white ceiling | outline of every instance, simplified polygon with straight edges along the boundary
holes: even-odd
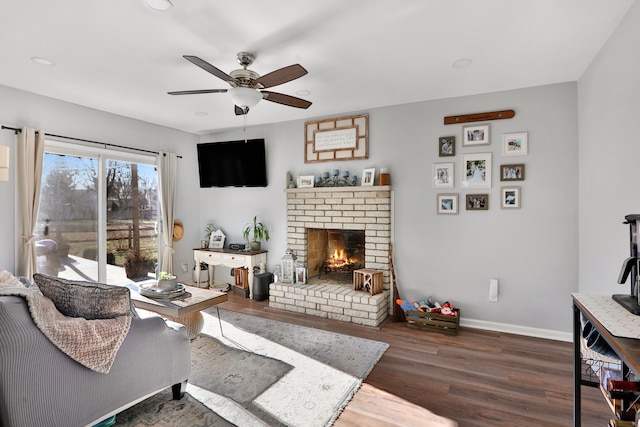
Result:
[[[182,55],[196,55],[227,73],[240,67],[234,58],[239,51],[255,52],[258,58],[250,68],[261,75],[298,62],[310,72],[306,76],[270,89],[314,102],[308,111],[262,101],[248,113],[248,125],[313,118],[385,106],[578,80],[635,0],[246,0],[232,3],[212,0],[172,0],[174,7],[165,13],[151,10],[140,0],[2,0],[0,19],[0,41],[1,49],[0,84],[117,114],[197,134],[243,125],[243,118],[234,114],[232,105],[226,94],[171,96],[168,91],[219,88],[229,88],[228,84],[183,59]],[[40,56],[56,62],[54,66],[41,66],[29,60]],[[454,68],[452,64],[463,57],[474,61],[468,68]],[[310,91],[308,96],[298,95],[298,91]]]

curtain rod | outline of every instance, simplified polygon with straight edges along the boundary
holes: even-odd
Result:
[[[76,141],[85,142],[111,147],[115,147],[130,150],[154,154],[159,154],[159,152],[137,148],[129,147],[120,145],[101,142],[85,139],[53,134],[45,134],[52,137],[53,137]],[[16,134],[21,133],[22,129],[3,125],[2,124],[1,129],[6,130],[13,130]],[[182,156],[177,156],[177,158],[182,158]]]

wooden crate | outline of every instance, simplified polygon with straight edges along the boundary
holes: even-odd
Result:
[[[354,270],[353,275],[353,289],[368,292],[372,295],[375,295],[383,291],[383,275],[382,271],[370,269],[360,269],[358,270]]]
[[[447,316],[437,313],[424,312],[409,310],[405,311],[406,318],[408,327],[423,330],[428,330],[451,335],[456,335],[459,328],[460,316],[460,309],[454,308],[457,316]]]
[[[235,282],[235,286],[240,288],[243,289],[247,289],[249,288],[248,283],[248,269],[245,267],[241,267],[239,268],[235,268],[234,271]]]

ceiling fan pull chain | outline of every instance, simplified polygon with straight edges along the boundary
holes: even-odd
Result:
[[[243,114],[244,120],[244,129],[243,127],[245,143],[247,143],[246,129],[247,123],[247,112],[246,110],[244,116]]]

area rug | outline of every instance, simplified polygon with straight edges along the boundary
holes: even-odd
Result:
[[[172,401],[170,390],[158,394],[117,415],[117,425],[130,427],[155,426],[306,426],[330,426],[358,389],[365,378],[388,347],[386,343],[294,325],[212,307],[204,312],[205,322],[202,334],[192,342],[192,370],[185,398],[179,401]]]

